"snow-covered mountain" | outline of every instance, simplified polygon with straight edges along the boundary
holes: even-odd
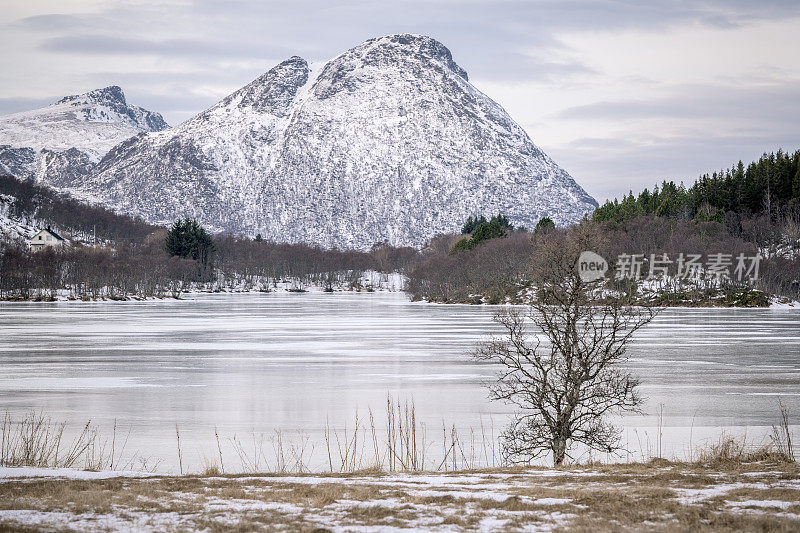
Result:
[[[47,107],[0,117],[0,172],[21,177],[32,177],[56,187],[68,187],[73,186],[87,176],[95,165],[111,148],[134,135],[144,131],[158,131],[169,128],[161,115],[127,103],[122,89],[116,85],[78,95],[68,96]]]
[[[214,106],[172,129],[136,135],[115,147],[84,177],[59,184],[74,194],[163,225],[188,215],[217,230],[263,236],[277,241],[318,243],[324,246],[368,248],[377,242],[418,246],[437,233],[457,231],[469,215],[503,213],[515,224],[531,228],[545,215],[559,224],[574,222],[596,207],[596,202],[562,169],[537,147],[501,107],[469,83],[467,73],[454,62],[447,47],[427,36],[400,34],[370,40],[325,63],[311,66],[302,57],[291,57]]]

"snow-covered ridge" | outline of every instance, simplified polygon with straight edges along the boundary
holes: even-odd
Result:
[[[0,117],[0,173],[9,174],[21,177],[32,177],[57,187],[70,186],[88,174],[96,163],[114,146],[136,134],[163,130],[169,127],[161,115],[127,103],[124,93],[119,86],[110,86],[82,94],[68,96],[47,107],[8,115]]]
[[[105,88],[78,95],[67,96],[56,102],[55,106],[66,104],[72,108],[77,108],[77,116],[88,122],[111,122],[127,124],[142,131],[160,131],[168,128],[169,126],[160,114],[137,106],[129,105],[122,89],[118,86],[110,86]]]
[[[195,217],[213,230],[255,235],[282,242],[305,242],[331,247],[368,249],[377,242],[419,246],[437,233],[457,231],[470,214],[504,212],[514,224],[532,227],[545,215],[559,224],[573,223],[595,208],[596,202],[562,169],[541,151],[499,105],[472,86],[446,46],[426,36],[403,34],[371,39],[312,69],[303,58],[293,56],[207,110],[170,130],[140,134],[116,145],[88,175],[59,185],[82,199],[92,200],[162,225],[184,216]]]

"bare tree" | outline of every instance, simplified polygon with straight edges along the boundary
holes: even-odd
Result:
[[[497,380],[490,387],[490,397],[517,406],[518,412],[501,437],[504,459],[510,464],[524,464],[550,453],[555,466],[563,464],[573,444],[581,444],[591,449],[610,453],[619,449],[619,430],[607,421],[607,416],[616,412],[636,410],[644,401],[637,392],[638,380],[619,366],[626,360],[625,351],[634,333],[653,319],[656,310],[646,307],[636,307],[602,289],[602,281],[584,282],[577,272],[577,251],[585,240],[579,237],[570,242],[564,236],[557,236],[547,243],[541,243],[539,258],[533,269],[539,293],[526,311],[507,309],[498,313],[494,319],[504,330],[503,337],[494,337],[480,345],[473,355],[479,360],[501,365]],[[542,336],[528,332],[532,323]]]

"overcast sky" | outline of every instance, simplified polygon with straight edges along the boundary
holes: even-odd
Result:
[[[130,102],[162,113],[173,126],[204,109],[294,53],[312,61],[324,61],[371,37],[404,32],[427,34],[443,42],[477,87],[502,105],[542,148],[600,201],[651,185],[662,179],[693,181],[698,175],[780,148],[800,149],[800,0],[660,1],[489,1],[421,0],[417,1],[255,0],[0,0],[0,114],[46,105],[63,96],[115,84],[122,86]]]

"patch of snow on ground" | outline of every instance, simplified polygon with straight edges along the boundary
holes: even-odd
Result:
[[[698,489],[684,488],[677,488],[673,490],[680,496],[676,500],[682,503],[689,504],[696,503],[705,500],[724,495],[733,490],[745,488],[752,489],[759,489],[768,488],[768,485],[761,483],[733,483],[731,484],[720,484],[715,486]]]
[[[759,508],[773,508],[786,509],[793,505],[797,505],[797,502],[774,500],[747,500],[745,501],[726,501],[725,503],[730,506],[738,508],[758,507]]]
[[[791,301],[772,297],[769,309],[796,309],[800,308],[800,302],[795,300]]]

